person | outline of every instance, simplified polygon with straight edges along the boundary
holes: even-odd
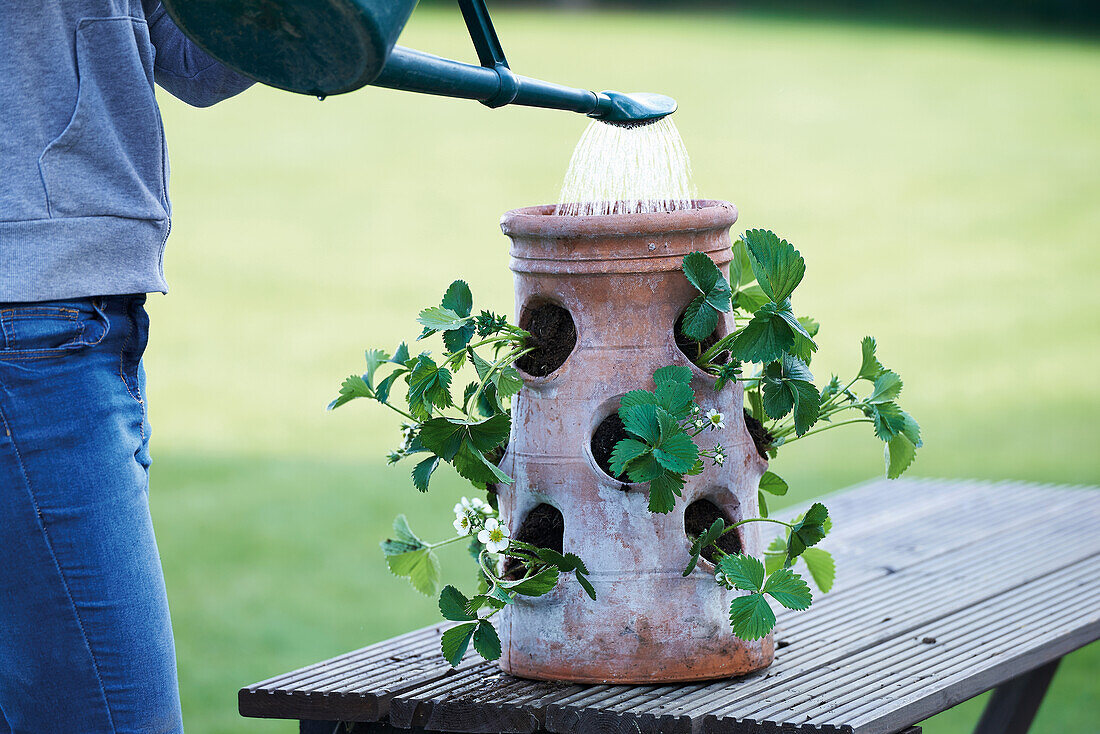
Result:
[[[150,437],[142,356],[149,329],[143,303],[148,292],[167,292],[161,260],[170,225],[167,152],[153,82],[191,105],[205,107],[243,91],[253,82],[216,62],[182,34],[158,2],[147,0],[69,0],[45,3],[0,3],[0,734],[132,732],[180,732],[183,728],[167,599],[148,507]]]

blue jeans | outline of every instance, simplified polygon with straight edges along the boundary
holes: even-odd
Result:
[[[148,506],[149,433],[141,359],[148,337],[144,294],[44,303],[0,304],[0,734],[132,732],[182,732],[173,643],[166,594]]]

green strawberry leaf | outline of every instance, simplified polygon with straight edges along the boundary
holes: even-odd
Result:
[[[772,301],[778,304],[789,298],[805,274],[805,263],[801,255],[793,246],[770,231],[755,229],[745,232],[742,238],[748,250],[752,269],[760,286]]]
[[[653,450],[653,457],[666,469],[679,474],[684,474],[691,470],[699,456],[698,448],[689,436],[682,432],[678,432],[663,440],[659,446]]]
[[[657,404],[677,419],[682,419],[688,416],[692,407],[694,399],[694,391],[688,384],[675,382],[665,382],[657,385],[654,397]]]
[[[500,581],[500,586],[517,594],[535,597],[547,594],[556,586],[559,578],[559,572],[558,568],[551,566],[542,570],[529,578],[513,581]]]
[[[384,404],[388,404],[389,397],[393,384],[401,375],[405,374],[405,370],[401,369],[393,372],[379,383],[375,389],[375,397],[377,401]]]
[[[717,565],[717,569],[721,571],[736,589],[748,591],[759,591],[764,583],[765,575],[764,565],[757,559],[751,556],[742,554],[724,556]]]
[[[860,369],[857,375],[858,378],[867,380],[873,382],[885,369],[881,363],[877,358],[876,353],[877,344],[874,338],[870,336],[865,336],[861,343],[862,360]]]
[[[870,406],[864,410],[872,418],[875,435],[881,440],[887,442],[906,429],[906,417],[895,403],[887,402]]]
[[[760,308],[770,300],[759,285],[755,284],[737,291],[734,297],[734,303],[736,307],[747,313],[753,313]]]
[[[702,296],[698,296],[691,301],[685,310],[681,322],[681,330],[683,334],[694,341],[701,342],[711,335],[718,323],[718,311]]]
[[[641,405],[653,405],[655,406],[659,404],[655,393],[644,390],[638,389],[627,392],[620,400],[620,408]]]
[[[510,417],[506,414],[496,414],[488,419],[472,422],[449,418],[434,418],[422,424],[419,435],[423,445],[445,460],[450,461],[456,456],[464,444],[483,452],[487,452],[504,444],[509,435],[511,424]]]
[[[387,564],[391,572],[396,576],[407,577],[415,589],[426,596],[435,596],[438,592],[438,588],[440,577],[440,568],[438,559],[433,551],[428,546],[420,549],[403,553],[391,555],[386,555]]]
[[[659,368],[653,374],[655,385],[659,385],[666,382],[675,382],[687,384],[692,380],[692,373],[690,367],[679,365],[672,365]]]
[[[829,519],[827,507],[820,503],[814,503],[799,522],[795,524],[790,534],[784,567],[789,567],[793,562],[805,549],[814,545],[824,538],[827,532],[826,525]]]
[[[812,602],[812,597],[809,587],[803,579],[789,568],[781,568],[770,575],[762,590],[766,594],[770,595],[786,608],[794,610],[806,610]]]
[[[370,398],[375,396],[363,376],[356,375],[349,375],[343,382],[340,388],[338,397],[329,404],[327,409],[332,410],[341,406],[357,398]]]
[[[388,539],[381,543],[381,547],[385,556],[396,555],[425,548],[425,544],[412,532],[406,518],[403,514],[397,516],[393,523],[394,538]]]
[[[675,506],[675,498],[681,495],[684,484],[683,475],[666,470],[650,481],[649,490],[649,508],[651,512],[663,514],[670,512]]]
[[[452,404],[449,388],[451,380],[451,372],[444,368],[439,368],[433,360],[425,354],[421,354],[407,377],[409,388],[407,400],[411,412],[418,420],[429,420],[433,407],[446,408]]]
[[[612,471],[614,477],[621,477],[627,465],[632,461],[646,454],[650,451],[650,447],[644,443],[636,440],[627,438],[617,442],[612,452],[610,459],[610,464]]]
[[[665,470],[653,456],[652,453],[647,453],[626,464],[626,470],[631,482],[636,483],[645,483],[650,482],[662,475]]]
[[[752,270],[751,263],[745,243],[741,238],[733,242],[731,249],[733,256],[730,265],[730,282],[732,287],[736,289],[746,286],[754,281],[755,276]]]
[[[468,323],[468,319],[461,316],[450,309],[440,306],[434,306],[423,309],[419,314],[416,320],[431,333],[438,331],[446,331],[460,328]]]
[[[477,628],[473,636],[473,642],[475,649],[485,660],[490,661],[499,659],[502,651],[501,642],[495,629],[491,623],[484,619],[479,621]]]
[[[769,575],[784,567],[784,564],[787,552],[787,545],[784,537],[780,536],[774,538],[765,551],[764,558],[765,570]]]
[[[374,349],[368,349],[365,353],[365,357],[367,364],[367,371],[363,378],[368,386],[373,386],[373,379],[376,372],[380,365],[389,361],[390,357],[384,350]]]
[[[661,440],[660,424],[658,420],[657,406],[651,405],[631,405],[624,407],[620,406],[619,415],[627,432],[632,434],[648,444],[655,445]]]
[[[905,433],[899,433],[888,441],[885,448],[886,474],[889,479],[897,479],[905,472],[915,459],[916,447]]]
[[[764,596],[760,592],[734,598],[730,608],[730,619],[732,628],[735,635],[742,640],[751,641],[762,639],[773,629],[776,620],[773,612]]]
[[[498,597],[487,594],[478,594],[471,598],[464,610],[469,619],[476,619],[480,610],[484,608],[489,608],[495,610],[501,609],[511,602],[511,596],[504,592],[503,599]]]
[[[867,403],[878,404],[892,401],[900,394],[903,384],[899,375],[893,371],[885,370],[874,380],[874,385],[872,394],[867,399]]]
[[[689,562],[682,575],[686,577],[692,573],[696,566],[703,550],[716,541],[722,534],[725,529],[725,522],[723,518],[718,517],[707,530],[693,539]]]
[[[904,422],[902,433],[907,436],[916,448],[921,448],[923,444],[920,432],[920,428],[917,422],[911,415],[904,411],[901,412]]]
[[[816,585],[821,592],[826,593],[831,590],[835,580],[836,572],[835,562],[831,554],[826,550],[814,547],[803,551],[801,558],[805,563]]]
[[[445,631],[441,638],[441,649],[443,656],[452,667],[458,667],[468,648],[470,642],[480,623],[472,621],[460,624]]]
[[[576,573],[576,578],[578,582],[582,587],[586,594],[594,601],[596,601],[597,597],[596,591],[588,578],[586,574],[582,574],[579,569]]]
[[[786,494],[789,488],[787,483],[780,477],[776,474],[770,471],[766,471],[761,477],[759,481],[758,488],[773,495],[782,496]]]
[[[462,448],[456,455],[452,463],[458,473],[463,477],[480,486],[485,486],[499,482],[508,485],[512,484],[514,480],[491,461],[478,449],[468,444],[464,444]]]
[[[402,342],[395,351],[393,356],[389,360],[391,363],[403,366],[409,361],[409,353],[407,343]]]
[[[451,310],[460,316],[467,317],[471,315],[473,303],[472,293],[467,283],[461,280],[455,280],[448,288],[442,299],[441,306]]]
[[[735,334],[729,349],[733,358],[742,362],[768,363],[777,360],[794,344],[794,333],[787,321],[766,307],[772,304],[767,304],[758,310],[748,324]]]
[[[497,393],[500,399],[506,399],[518,393],[523,386],[523,382],[517,370],[510,366],[505,366],[495,373],[493,379],[493,383],[497,389]]]
[[[440,462],[439,457],[433,456],[423,460],[416,465],[412,471],[412,477],[414,486],[419,492],[427,492],[430,478]]]
[[[706,254],[699,252],[691,252],[683,258],[683,270],[688,279],[702,294],[707,303],[717,311],[728,312],[731,307],[731,293],[730,284],[721,273],[718,267]]]
[[[476,614],[471,614],[466,610],[471,601],[452,585],[446,585],[441,591],[438,603],[440,611],[444,619],[452,621],[468,621],[476,619]]]

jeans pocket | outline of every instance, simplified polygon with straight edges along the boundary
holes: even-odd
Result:
[[[100,343],[109,331],[109,322],[98,304],[90,300],[18,304],[0,304],[0,361],[23,361],[61,357]]]

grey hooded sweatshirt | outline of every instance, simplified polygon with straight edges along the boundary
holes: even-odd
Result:
[[[167,291],[161,260],[169,230],[168,161],[162,124],[154,92],[154,82],[191,105],[207,106],[245,90],[253,82],[214,61],[181,33],[158,2],[149,0],[3,0],[0,4],[0,303],[55,300],[89,296]]]

